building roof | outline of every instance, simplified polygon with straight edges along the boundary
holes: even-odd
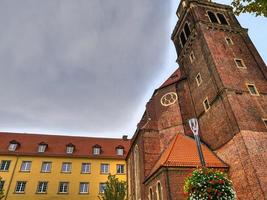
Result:
[[[154,174],[160,167],[194,167],[201,166],[198,153],[197,148],[195,141],[191,138],[187,136],[181,134],[177,134],[168,146],[159,159],[152,170],[151,171],[150,175]],[[225,163],[216,156],[208,147],[203,144],[201,144],[202,149],[207,167],[226,168],[228,167]]]
[[[180,80],[181,78],[181,72],[179,68],[161,85],[158,89],[168,86]]]
[[[126,139],[112,138],[96,138],[90,137],[68,136],[52,135],[34,134],[16,133],[0,132],[0,155],[22,155],[45,156],[52,156],[75,157],[103,158],[124,159],[128,152],[130,144],[130,140]],[[9,143],[15,141],[19,143],[18,148],[13,152],[8,150]],[[71,155],[66,153],[66,145],[71,144],[75,145],[75,150]],[[99,145],[101,148],[101,155],[93,155],[92,150],[94,145]],[[47,144],[47,148],[46,151],[42,153],[38,153],[38,145],[41,143]],[[120,156],[116,154],[116,147],[124,147],[124,156]]]

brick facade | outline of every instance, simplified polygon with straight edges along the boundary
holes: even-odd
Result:
[[[239,199],[249,199],[258,200],[267,198],[267,175],[265,170],[267,166],[267,131],[262,119],[267,117],[267,68],[250,39],[246,30],[239,23],[234,15],[230,6],[223,5],[202,0],[182,0],[176,12],[179,18],[172,35],[178,58],[179,68],[161,87],[156,90],[147,105],[146,110],[133,139],[132,146],[128,155],[128,159],[133,161],[134,154],[133,148],[137,143],[140,148],[140,186],[135,185],[134,177],[131,178],[131,199],[137,200],[135,193],[135,186],[141,189],[141,199],[149,199],[150,187],[154,195],[151,199],[155,199],[157,183],[160,182],[163,189],[163,199],[184,199],[182,192],[185,177],[190,173],[191,168],[168,167],[162,168],[155,174],[151,175],[151,170],[166,150],[176,134],[191,135],[187,120],[193,117],[199,118],[201,140],[229,166],[229,175],[233,182]],[[164,106],[160,103],[162,96],[170,92],[176,92],[178,99],[176,103],[169,106]],[[253,84],[256,88],[257,94],[250,94],[247,84]],[[213,22],[208,12],[213,12],[218,22]],[[203,102],[206,98],[209,103],[209,108],[205,110]],[[202,81],[199,85],[196,79],[199,74]],[[133,165],[129,166],[130,171],[135,171]],[[186,37],[184,42],[181,33]],[[189,30],[185,30],[188,24]],[[235,59],[240,59],[238,63]]]

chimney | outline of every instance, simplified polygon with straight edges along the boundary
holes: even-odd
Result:
[[[128,140],[128,135],[123,135],[122,138],[124,141]]]

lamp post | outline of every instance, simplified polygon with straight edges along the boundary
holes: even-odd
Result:
[[[206,166],[202,150],[200,141],[199,134],[198,135],[199,131],[198,120],[195,118],[193,118],[189,120],[189,125],[194,135],[195,140],[197,145],[197,148],[198,152],[202,167],[205,167]]]

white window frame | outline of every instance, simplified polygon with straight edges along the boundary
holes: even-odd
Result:
[[[124,154],[124,149],[122,148],[117,148],[116,150],[116,154],[120,156],[123,156]]]
[[[15,189],[15,193],[25,193],[26,185],[27,182],[25,181],[17,181]]]
[[[262,120],[266,128],[267,128],[267,118],[262,118]]]
[[[235,63],[238,68],[242,69],[246,69],[246,66],[243,60],[244,59],[238,58],[234,58]],[[238,65],[238,62],[236,61],[240,61],[242,65],[242,67]]]
[[[159,200],[163,200],[163,189],[162,185],[160,181],[157,181],[156,187],[157,199]],[[158,185],[160,185],[160,191],[161,195],[159,194],[159,190]]]
[[[108,174],[110,171],[110,165],[106,163],[101,163],[100,168],[100,173],[103,174]]]
[[[41,171],[43,173],[47,173],[51,172],[52,164],[52,162],[42,162]]]
[[[81,173],[83,174],[87,174],[91,173],[91,163],[82,163],[81,168]],[[85,169],[87,170],[84,170]]]
[[[11,160],[2,160],[0,164],[0,168],[4,168],[0,170],[1,171],[8,171],[11,164]]]
[[[189,55],[190,61],[192,64],[194,62],[195,58],[194,52],[192,50]]]
[[[201,85],[203,81],[200,73],[198,73],[195,78],[197,83],[197,86],[200,86]],[[199,76],[199,80],[198,78]]]
[[[62,163],[61,172],[64,173],[71,173],[72,165],[72,163],[70,162],[64,162]]]
[[[80,182],[79,189],[79,193],[82,194],[88,194],[89,192],[89,182]]]
[[[37,187],[36,193],[43,193],[41,194],[46,193],[47,193],[48,183],[47,181],[39,181]]]
[[[123,164],[117,164],[116,167],[116,173],[119,174],[125,174],[125,165]]]
[[[67,194],[69,191],[69,182],[59,182],[59,186],[58,193],[61,194]]]
[[[20,169],[21,172],[30,172],[31,168],[32,161],[22,161]]]
[[[16,143],[10,143],[8,149],[8,151],[16,151],[18,144]]]
[[[232,39],[229,37],[225,37],[226,44],[229,46],[234,44]],[[229,39],[230,43],[228,41]]]
[[[66,149],[66,153],[68,154],[72,154],[74,151],[74,146],[67,146]]]
[[[93,147],[93,155],[100,155],[101,153],[101,148],[99,147]]]
[[[45,144],[39,144],[38,147],[38,152],[41,153],[45,152],[46,150],[47,145]]]

